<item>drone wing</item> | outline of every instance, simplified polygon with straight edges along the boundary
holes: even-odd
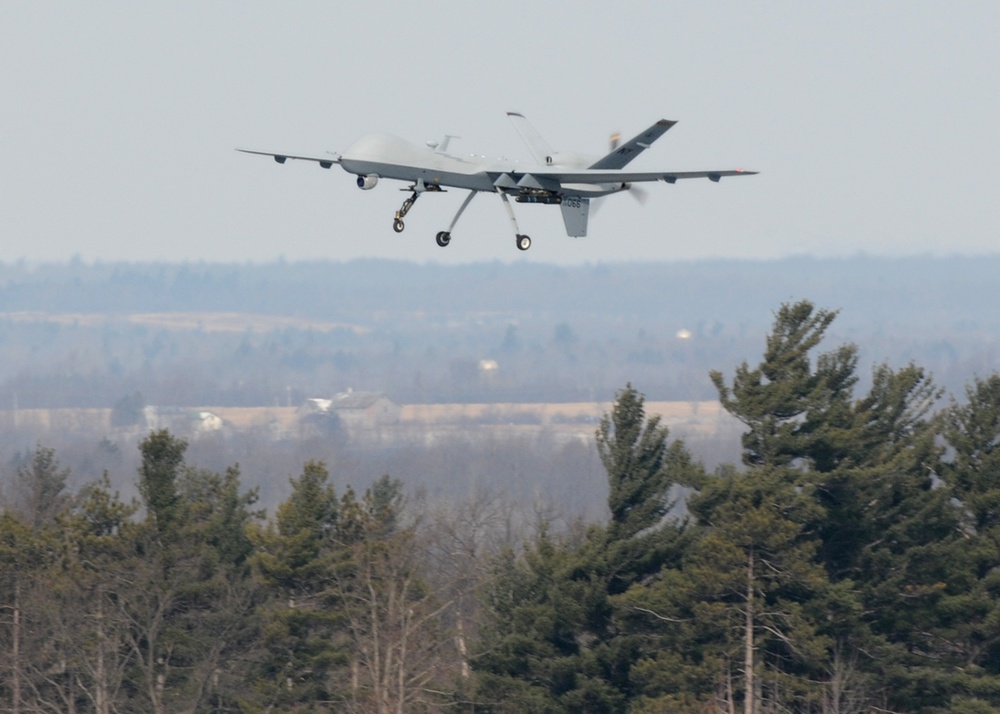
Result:
[[[587,169],[578,171],[557,171],[533,170],[527,173],[537,178],[554,180],[561,184],[573,183],[588,184],[629,183],[663,181],[673,184],[679,179],[707,178],[715,182],[724,177],[753,175],[759,172],[740,169],[709,171],[639,172],[611,171]]]
[[[237,151],[250,154],[269,156],[273,157],[276,162],[283,164],[287,159],[304,160],[317,162],[323,168],[331,168],[333,164],[339,164],[341,160],[341,155],[331,152],[315,155],[280,153],[262,151],[242,148],[237,148]]]

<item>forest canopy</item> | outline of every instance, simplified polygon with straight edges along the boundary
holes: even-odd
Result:
[[[271,513],[262,512],[236,465],[217,473],[186,462],[187,442],[162,429],[141,442],[136,501],[123,500],[106,477],[72,492],[56,452],[40,444],[9,478],[0,528],[0,697],[13,711],[92,712],[473,712],[989,712],[1000,706],[1000,374],[973,378],[961,399],[946,399],[928,372],[915,364],[858,374],[858,346],[823,344],[837,313],[803,301],[778,308],[760,362],[710,374],[720,403],[743,424],[741,461],[708,472],[646,407],[644,393],[627,383],[595,431],[595,445],[607,477],[607,517],[559,524],[542,509],[520,518],[512,505],[485,492],[451,503],[433,503],[406,492],[404,484],[387,474],[362,492],[334,488],[327,463],[308,461],[291,481],[289,496]]]

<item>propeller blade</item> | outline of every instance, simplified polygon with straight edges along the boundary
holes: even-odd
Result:
[[[614,132],[610,138],[610,148],[609,153],[615,150],[618,146],[621,136],[620,132]]]
[[[628,191],[640,205],[645,205],[649,197],[649,193],[645,188],[635,185],[631,185]]]

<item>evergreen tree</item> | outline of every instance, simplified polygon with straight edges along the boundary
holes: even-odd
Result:
[[[178,516],[179,500],[176,483],[182,467],[187,444],[183,439],[176,438],[167,429],[151,432],[141,443],[139,447],[142,457],[140,469],[139,490],[144,504],[150,517],[161,534],[169,530]]]
[[[823,568],[814,561],[818,540],[806,527],[819,517],[814,499],[779,469],[759,469],[747,474],[728,469],[706,482],[702,491],[688,499],[697,534],[677,568],[665,569],[650,582],[639,583],[616,601],[623,628],[646,634],[646,644],[635,667],[636,690],[649,710],[680,712],[707,705],[750,713],[783,707],[800,712],[818,710],[821,693],[816,683],[829,641],[815,624],[829,585]]]
[[[137,555],[130,589],[120,605],[132,624],[128,633],[138,676],[133,680],[147,701],[147,707],[158,714],[181,708],[193,710],[212,702],[214,706],[230,706],[237,700],[239,687],[231,685],[229,677],[254,628],[254,601],[247,558],[251,552],[245,529],[256,516],[249,509],[256,499],[255,491],[243,495],[239,490],[239,473],[235,466],[222,475],[185,466],[183,457],[187,444],[165,430],[151,433],[139,446],[142,456],[139,486],[147,516],[135,531],[133,546]]]
[[[673,504],[670,491],[677,485],[701,483],[705,472],[692,460],[682,442],[668,443],[669,433],[656,416],[647,419],[642,395],[629,385],[618,394],[611,413],[603,417],[597,432],[598,450],[608,475],[610,520],[607,526],[590,526],[574,539],[555,539],[544,528],[519,559],[509,551],[496,562],[497,570],[487,592],[488,623],[484,628],[483,654],[476,662],[481,675],[478,700],[497,712],[529,707],[544,711],[624,712],[633,690],[630,669],[642,635],[619,632],[615,621],[612,597],[654,574],[679,556],[684,529],[682,521],[665,519]]]
[[[949,447],[949,457],[941,467],[941,476],[961,511],[963,536],[950,551],[950,566],[937,602],[940,618],[931,630],[936,653],[950,665],[948,671],[954,678],[952,685],[956,693],[950,704],[954,710],[981,711],[1000,709],[1000,571],[996,568],[1000,558],[1000,375],[994,374],[986,378],[976,378],[966,389],[965,404],[953,403],[943,416],[943,435]]]
[[[33,663],[39,641],[32,638],[32,633],[38,619],[35,596],[43,592],[41,575],[51,561],[52,547],[50,540],[10,511],[5,510],[0,515],[0,651],[4,652],[0,660],[0,699],[9,703],[11,712],[26,711],[31,690]]]
[[[603,415],[596,434],[598,452],[607,475],[609,485],[608,506],[611,512],[610,528],[618,538],[628,538],[646,529],[657,525],[673,504],[668,499],[668,491],[672,485],[671,474],[665,465],[669,455],[678,459],[678,453],[668,453],[667,440],[669,431],[660,424],[660,416],[653,416],[646,420],[643,397],[629,384],[619,392],[612,413]]]
[[[836,428],[847,425],[851,392],[856,382],[857,348],[850,344],[819,356],[813,369],[809,354],[820,342],[838,313],[815,308],[809,301],[801,301],[792,305],[783,304],[776,315],[771,334],[767,338],[763,361],[752,370],[745,361],[736,370],[732,387],[727,387],[720,371],[711,371],[710,376],[718,392],[722,406],[750,429],[742,437],[744,449],[743,462],[751,466],[780,466],[805,462],[826,471],[831,467],[829,449],[837,447]]]
[[[936,488],[934,475],[940,472],[941,449],[935,441],[935,421],[928,416],[941,393],[921,368],[911,365],[896,371],[884,365],[875,368],[871,392],[854,402],[850,393],[855,383],[856,348],[849,345],[819,356],[813,368],[807,353],[817,346],[835,315],[802,302],[780,309],[760,367],[740,367],[729,390],[718,371],[712,374],[724,407],[750,427],[744,438],[744,462],[758,469],[770,465],[791,465],[797,468],[783,472],[790,486],[811,494],[820,509],[814,522],[804,524],[806,531],[819,535],[816,557],[833,580],[843,613],[856,613],[824,628],[837,644],[829,656],[866,652],[859,665],[880,681],[885,703],[895,706],[945,706],[950,698],[949,686],[938,676],[928,676],[935,668],[920,654],[938,649],[929,634],[941,613],[936,608],[957,561],[950,556],[958,537],[956,514],[944,490]]]
[[[1000,375],[994,374],[987,378],[976,378],[966,389],[966,404],[953,403],[944,416],[944,436],[951,449],[951,458],[942,472],[955,498],[961,502],[968,526],[978,533],[987,533],[1000,526]]]
[[[69,506],[69,495],[65,492],[69,470],[60,468],[53,449],[38,445],[32,455],[29,464],[18,466],[15,477],[15,499],[17,509],[34,529],[39,530],[54,523],[56,517]]]
[[[300,477],[291,481],[292,490],[288,499],[279,505],[274,521],[265,528],[252,529],[251,536],[256,547],[253,563],[262,583],[270,592],[271,598],[265,612],[263,670],[257,678],[257,698],[264,708],[278,707],[285,711],[311,711],[326,707],[339,694],[333,690],[332,673],[349,662],[341,628],[343,624],[340,604],[332,591],[335,563],[336,529],[341,526],[340,505],[324,463],[311,461],[306,463]]]

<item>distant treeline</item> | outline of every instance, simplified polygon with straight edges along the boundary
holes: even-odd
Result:
[[[723,407],[743,423],[742,465],[723,465],[711,474],[645,408],[644,394],[627,384],[596,428],[596,446],[606,479],[606,518],[560,523],[543,506],[527,512],[484,490],[448,502],[404,497],[403,483],[385,474],[363,492],[333,488],[327,464],[308,460],[273,513],[262,512],[235,465],[216,471],[188,464],[186,443],[167,431],[152,432],[140,443],[135,503],[118,496],[105,476],[74,491],[53,450],[40,445],[16,469],[0,519],[0,695],[10,711],[137,712],[623,712],[976,713],[1000,709],[1000,374],[972,377],[960,402],[941,403],[942,393],[922,366],[879,366],[862,387],[858,348],[850,343],[820,350],[837,314],[803,301],[779,307],[762,358],[709,376]]]
[[[1000,257],[887,259],[861,256],[853,258],[598,265],[563,267],[526,263],[447,266],[378,261],[241,264],[16,263],[0,266],[0,408],[110,407],[138,391],[155,406],[275,406],[351,388],[384,392],[399,403],[604,401],[628,379],[644,384],[651,400],[697,400],[713,398],[707,371],[753,355],[775,304],[804,297],[841,310],[834,337],[864,345],[863,365],[882,358],[897,366],[917,359],[951,392],[961,391],[966,375],[997,369],[1000,314],[995,308]],[[241,313],[319,321],[325,326],[259,324],[238,332],[213,331],[208,325],[125,321],[125,315],[160,313]],[[487,374],[480,368],[485,359],[499,366]],[[52,315],[91,316],[54,321]]]
[[[861,255],[845,259],[792,258],[760,261],[706,260],[691,262],[602,264],[568,267],[529,263],[490,263],[450,266],[382,260],[283,262],[260,264],[174,263],[92,263],[0,264],[0,311],[24,311],[116,313],[170,311],[224,311],[303,316],[331,320],[393,312],[459,315],[484,312],[517,315],[548,313],[569,321],[596,315],[627,316],[653,322],[666,318],[688,328],[720,322],[767,327],[761,316],[781,302],[803,296],[844,311],[838,326],[843,331],[870,324],[938,325],[942,316],[950,321],[941,325],[962,331],[998,325],[1000,317],[991,307],[1000,267],[998,256],[882,258]]]

